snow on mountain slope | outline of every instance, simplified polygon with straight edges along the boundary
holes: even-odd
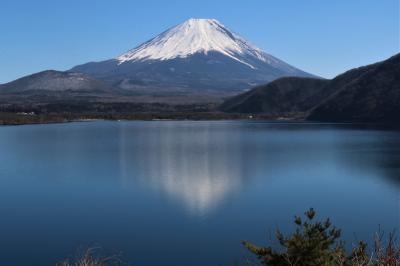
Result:
[[[84,73],[106,82],[114,87],[132,92],[138,95],[144,95],[152,97],[157,101],[162,102],[165,97],[180,97],[182,102],[191,97],[195,100],[202,98],[222,98],[234,95],[257,85],[264,84],[281,77],[292,76],[312,77],[312,75],[294,67],[254,46],[238,35],[232,32],[215,19],[190,19],[158,35],[152,39],[117,57],[99,62],[91,62],[74,67],[70,71]]]
[[[249,56],[268,63],[280,63],[278,60],[267,54],[260,49],[252,45],[238,35],[233,33],[218,21],[214,19],[190,19],[166,31],[147,42],[127,52],[116,58],[121,63],[129,61],[136,61],[153,59],[154,60],[165,60],[177,58],[184,58],[197,53],[202,53],[207,54],[212,51],[221,53],[254,69],[257,68],[244,58]]]

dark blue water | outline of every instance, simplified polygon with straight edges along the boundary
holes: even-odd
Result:
[[[380,228],[387,231],[400,227],[400,133],[395,131],[363,128],[348,125],[284,124],[260,122],[186,122],[161,121],[157,122],[100,122],[0,127],[0,256],[2,265],[52,265],[75,253],[80,248],[98,244],[107,252],[122,252],[123,260],[135,265],[231,265],[242,262],[249,255],[239,242],[245,238],[259,244],[269,243],[269,235],[278,227],[285,231],[291,231],[293,215],[300,214],[311,206],[317,209],[319,217],[330,216],[336,226],[343,228],[343,235],[350,243],[360,239],[372,240],[373,233]]]

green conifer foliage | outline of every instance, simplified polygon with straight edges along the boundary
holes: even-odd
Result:
[[[242,242],[248,250],[257,255],[261,263],[265,265],[276,266],[335,266],[372,265],[366,252],[366,242],[360,242],[353,250],[351,254],[347,256],[344,248],[344,244],[340,239],[341,231],[332,225],[329,219],[322,221],[314,221],[316,211],[311,207],[304,215],[304,219],[296,215],[294,221],[297,230],[290,236],[285,236],[281,231],[277,230],[276,237],[279,242],[280,247],[276,250],[271,247],[259,247],[247,241]]]

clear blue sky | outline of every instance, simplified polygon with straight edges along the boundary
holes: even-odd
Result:
[[[215,18],[265,51],[297,67],[314,74],[329,78],[351,68],[379,61],[399,52],[399,17],[400,9],[398,0],[248,0],[244,1],[222,0],[199,0],[195,1],[175,0],[129,0],[34,0],[2,0],[0,4],[0,83],[8,82],[24,75],[48,69],[66,70],[78,64],[112,58],[145,41],[157,34],[189,18]]]

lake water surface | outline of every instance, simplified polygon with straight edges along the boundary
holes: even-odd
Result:
[[[238,265],[250,254],[239,243],[244,239],[260,244],[271,244],[270,236],[277,227],[286,232],[293,230],[292,221],[294,215],[303,213],[309,207],[315,207],[319,217],[330,216],[334,224],[343,229],[343,236],[350,243],[362,239],[372,240],[373,233],[380,228],[386,231],[400,228],[400,131],[361,128],[353,125],[254,122],[248,121],[190,122],[186,121],[116,122],[100,122],[0,127],[0,257],[2,265],[52,265],[69,256],[73,256],[78,249],[94,245],[101,246],[106,253],[121,252],[123,260],[133,265]]]

